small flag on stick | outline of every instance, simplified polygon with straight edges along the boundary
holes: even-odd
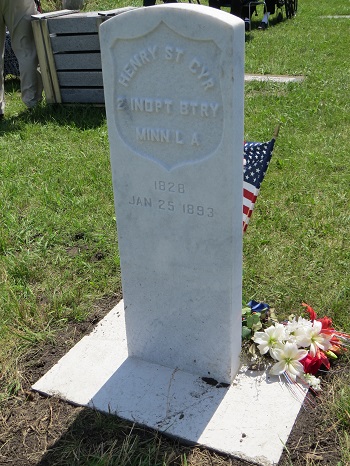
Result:
[[[259,142],[246,142],[244,145],[244,158],[243,181],[243,232],[245,232],[248,226],[249,220],[252,214],[259,191],[270,162],[276,138],[278,134],[279,126],[275,130],[274,136],[270,141],[261,143]]]

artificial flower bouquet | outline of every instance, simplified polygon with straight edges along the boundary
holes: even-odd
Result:
[[[350,335],[336,330],[332,327],[332,320],[328,317],[318,318],[316,313],[311,306],[303,303],[309,318],[290,316],[289,320],[279,323],[269,306],[265,303],[251,301],[242,312],[242,339],[253,339],[253,344],[248,351],[256,357],[255,347],[257,346],[261,356],[269,356],[274,361],[269,373],[276,375],[283,375],[288,381],[305,383],[316,391],[320,390],[320,381],[316,376],[320,369],[328,370],[330,366],[330,360],[335,359],[350,345]]]

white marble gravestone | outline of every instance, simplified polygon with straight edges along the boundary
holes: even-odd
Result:
[[[197,7],[181,4],[140,9],[133,14],[110,20],[100,27],[100,38],[118,232],[127,338],[129,356],[135,356],[150,362],[231,383],[239,367],[241,335],[242,225],[242,170],[244,59],[244,30],[242,22],[233,16],[205,7]]]
[[[304,388],[293,389],[275,377],[239,366],[241,334],[243,127],[243,84],[244,22],[221,11],[198,5],[169,4],[133,10],[109,20],[101,26],[101,48],[118,231],[124,301],[120,301],[96,327],[92,333],[81,340],[32,387],[39,392],[60,397],[78,405],[91,407],[158,430],[192,443],[197,443],[264,466],[274,466],[279,459],[305,395]]]

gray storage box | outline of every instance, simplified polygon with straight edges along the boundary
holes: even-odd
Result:
[[[83,103],[104,104],[104,97],[98,29],[101,23],[116,15],[130,10],[135,7],[128,7],[102,12],[84,12],[65,10],[43,14],[32,15],[32,23],[47,103]]]

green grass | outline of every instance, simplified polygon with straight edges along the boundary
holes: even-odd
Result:
[[[279,317],[300,312],[302,300],[308,302],[321,315],[325,313],[332,317],[337,328],[350,332],[350,258],[349,235],[350,228],[349,199],[350,174],[349,167],[350,121],[348,41],[349,19],[321,19],[321,15],[350,14],[347,0],[313,2],[301,0],[296,18],[273,24],[265,33],[254,29],[246,41],[246,73],[301,75],[306,79],[300,83],[245,83],[245,139],[261,141],[270,139],[277,123],[282,123],[273,158],[244,241],[244,301],[254,299],[264,301],[275,307]],[[17,358],[34,345],[55,337],[55,332],[69,322],[86,319],[93,301],[120,291],[120,272],[109,160],[108,139],[104,109],[87,106],[51,106],[44,103],[30,113],[21,102],[17,81],[6,81],[6,117],[0,128],[0,398],[5,400],[21,387],[17,371]],[[338,430],[344,446],[344,464],[348,461],[350,400],[348,386],[341,381],[332,403],[341,422]],[[105,10],[128,5],[141,6],[141,1],[86,0],[85,10]],[[107,450],[85,464],[113,464],[108,458],[116,449],[110,444]],[[54,9],[55,2],[41,1],[45,10]],[[143,460],[132,464],[145,464],[146,453],[141,448]],[[139,446],[132,455],[141,454]],[[153,443],[146,448],[157,448]],[[254,18],[255,27],[260,18]],[[159,464],[168,464],[160,458]]]

